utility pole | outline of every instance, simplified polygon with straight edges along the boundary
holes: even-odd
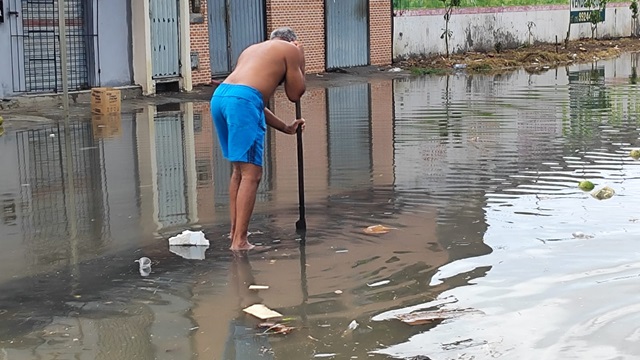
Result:
[[[68,75],[67,52],[66,22],[65,5],[65,0],[58,0],[58,16],[59,38],[59,43],[62,81],[63,101],[63,107],[65,115],[65,125],[68,125],[69,119],[69,102]]]

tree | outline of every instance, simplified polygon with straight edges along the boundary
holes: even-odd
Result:
[[[448,58],[450,54],[449,49],[449,41],[453,33],[449,28],[449,23],[452,12],[455,7],[459,7],[461,4],[461,0],[440,0],[443,4],[445,9],[445,13],[444,17],[445,21],[445,27],[441,36],[441,39],[445,39],[446,55]]]
[[[632,0],[630,5],[629,8],[631,10],[632,14],[633,23],[631,36],[634,37],[638,35],[638,10],[639,12],[638,4],[637,0]]]
[[[608,0],[585,0],[585,6],[591,9],[589,18],[591,25],[592,39],[595,39],[597,35],[597,29],[598,23],[602,22],[603,18],[602,14],[604,13]]]

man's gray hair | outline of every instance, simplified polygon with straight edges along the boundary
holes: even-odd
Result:
[[[277,38],[290,42],[296,41],[297,40],[297,36],[293,30],[291,28],[287,27],[282,27],[277,29],[276,29],[271,33],[270,38],[271,39]]]

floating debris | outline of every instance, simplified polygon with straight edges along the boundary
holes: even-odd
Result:
[[[368,282],[367,286],[372,287],[376,287],[388,284],[392,281],[388,280],[381,280],[383,281],[379,281],[374,283],[369,284]]]
[[[356,320],[353,320],[348,326],[348,328],[343,332],[342,337],[346,337],[352,334],[354,330],[358,328],[359,324]]]
[[[389,230],[395,230],[396,228],[387,227],[382,225],[375,225],[365,228],[363,231],[368,234],[384,234],[389,232]]]
[[[341,290],[335,290],[334,293],[338,295],[340,295],[344,292]]]
[[[249,290],[265,290],[269,289],[269,286],[263,285],[250,285],[249,288]]]
[[[257,328],[264,329],[265,329],[264,333],[267,334],[277,334],[286,335],[290,333],[297,328],[291,327],[283,324],[266,322],[267,323],[260,323]]]
[[[572,234],[573,238],[578,239],[590,239],[594,237],[593,235],[586,234],[582,232],[575,232],[573,233]]]
[[[635,150],[631,150],[630,155],[634,160],[639,160],[640,158],[640,150],[638,149],[633,149]]]
[[[242,310],[246,313],[254,316],[262,320],[266,320],[269,319],[282,317],[282,314],[279,313],[270,309],[264,305],[260,304],[255,304]]]
[[[578,185],[579,188],[584,191],[589,191],[593,190],[595,186],[591,181],[585,180],[583,181],[581,181]]]
[[[396,318],[401,321],[410,325],[421,325],[428,324],[433,322],[446,320],[472,314],[483,314],[482,312],[477,310],[471,309],[463,309],[459,310],[448,310],[426,311],[422,311],[406,314],[396,315]]]
[[[335,353],[324,353],[320,354],[316,354],[315,353],[314,358],[331,358],[337,356],[337,354]]]
[[[599,200],[604,200],[609,199],[615,195],[615,191],[611,188],[607,186],[604,187],[593,192],[591,194],[593,197]]]
[[[146,257],[141,257],[141,258],[134,261],[135,262],[139,263],[139,266],[141,269],[146,268],[150,268],[151,266],[151,262],[150,258]]]
[[[210,246],[209,240],[206,239],[204,233],[201,231],[193,231],[185,230],[180,234],[173,237],[169,239],[169,245],[178,246]]]

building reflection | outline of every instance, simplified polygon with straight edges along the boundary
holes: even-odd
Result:
[[[413,174],[418,162],[396,160],[410,153],[397,139],[395,84],[390,80],[376,80],[331,88],[311,87],[301,102],[307,125],[304,141],[306,195],[310,233],[302,261],[293,230],[298,205],[296,138],[270,130],[267,137],[266,160],[252,225],[282,240],[281,250],[267,255],[267,260],[252,263],[248,271],[257,274],[255,281],[269,283],[271,290],[260,294],[265,304],[291,314],[303,314],[308,323],[333,323],[335,329],[375,312],[433,298],[448,285],[430,289],[425,279],[453,257],[446,247],[460,230],[438,220],[445,211],[437,201],[413,201],[431,196],[410,191],[409,182],[400,182]],[[100,257],[116,256],[113,274],[129,271],[137,248],[148,247],[164,249],[166,236],[200,224],[218,249],[228,221],[228,187],[231,169],[218,148],[208,103],[185,103],[143,107],[138,113],[123,115],[120,121],[98,119],[75,125],[71,131],[77,236],[81,263]],[[187,353],[205,359],[223,354],[232,329],[228,325],[242,313],[237,297],[225,276],[227,261],[225,266],[195,274],[177,290],[159,290],[153,299],[140,299],[124,285],[115,282],[100,285],[127,299],[131,305],[121,308],[136,315],[129,320],[106,312],[72,318],[86,330],[77,334],[84,346],[95,341],[97,353],[108,351],[123,334],[135,336],[139,341],[127,341],[120,358],[173,357]],[[18,133],[17,151],[20,162],[18,183],[32,185],[21,189],[17,221],[26,240],[20,250],[31,259],[33,276],[69,265],[69,218],[63,211],[68,205],[63,179],[68,174],[60,159],[66,156],[60,135],[49,136],[56,128]],[[476,235],[468,240],[477,243],[464,257],[487,251],[481,245],[484,230],[483,201],[470,201],[467,207],[457,208],[465,222],[476,224],[465,230]],[[269,105],[282,119],[293,119],[294,105],[279,91]],[[378,223],[390,224],[404,229],[379,238],[364,235],[361,228]],[[167,349],[167,329],[180,323],[180,329],[198,328],[180,335],[184,340],[163,355],[158,349]],[[365,284],[377,278],[391,278],[397,286],[371,291]],[[43,327],[50,330],[72,321],[60,311],[58,320],[53,315]],[[279,354],[297,354],[302,350],[282,343],[272,344]],[[434,179],[446,164],[437,162],[426,179]],[[171,254],[157,250],[154,259],[171,262]],[[184,264],[167,275],[177,276],[188,271]],[[94,279],[80,268],[79,282]],[[327,334],[327,340],[340,341],[340,333]],[[399,135],[411,134],[411,128],[402,128]],[[333,296],[337,289],[344,290],[342,298]],[[248,268],[243,261],[236,270]],[[53,349],[41,347],[42,355]],[[87,350],[73,348],[79,355]]]

